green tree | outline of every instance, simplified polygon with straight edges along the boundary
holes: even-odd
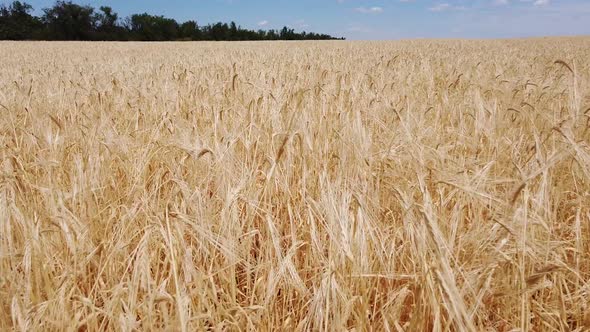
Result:
[[[280,39],[285,40],[293,40],[298,39],[294,31],[294,29],[289,29],[287,26],[283,27],[280,33]]]
[[[95,14],[94,18],[94,22],[96,30],[96,38],[103,40],[119,40],[124,39],[125,31],[122,27],[118,25],[118,14],[114,12],[111,7],[105,6],[100,6],[100,12]]]
[[[35,38],[42,26],[41,22],[38,18],[31,15],[33,7],[26,2],[14,1],[11,5],[7,7],[4,5],[0,6],[0,39],[17,40],[31,39]]]
[[[195,21],[190,20],[185,22],[180,25],[180,37],[184,40],[200,40],[201,38],[201,32],[196,21]]]
[[[153,16],[146,13],[142,14],[136,14],[131,16],[131,30],[132,32],[138,40],[149,41],[157,41],[174,40],[178,38],[179,30],[178,24],[175,20],[163,17],[164,16]]]
[[[228,37],[229,40],[239,40],[238,29],[235,22],[233,20],[230,24],[229,28]]]
[[[69,1],[58,0],[52,7],[43,9],[44,14],[39,18],[31,14],[33,9],[29,4],[19,1],[14,1],[8,6],[0,4],[0,39],[12,39],[16,40],[29,39],[64,40],[129,40],[152,41],[187,40],[270,40],[336,39],[328,35],[312,33],[297,33],[292,29],[285,27],[281,31],[272,30],[268,31],[260,30],[256,31],[242,28],[233,21],[229,24],[220,22],[201,27],[194,21],[187,21],[181,24],[170,18],[145,14],[136,14],[121,20],[111,7],[101,6],[97,12],[92,6],[82,6]]]
[[[65,40],[92,40],[95,36],[95,16],[93,15],[94,9],[89,6],[82,6],[75,4],[70,1],[57,1],[53,7],[44,9],[44,15],[42,21],[46,24],[50,39]]]
[[[227,40],[231,40],[229,39],[230,35],[230,31],[229,27],[227,23],[223,23],[219,22],[208,27],[208,34],[210,39],[218,41]]]

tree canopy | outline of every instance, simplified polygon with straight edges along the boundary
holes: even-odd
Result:
[[[199,26],[197,22],[193,20],[180,23],[173,19],[158,15],[151,15],[147,13],[134,14],[121,20],[111,7],[102,6],[97,10],[90,6],[76,4],[70,1],[56,1],[52,7],[43,9],[43,15],[39,17],[32,15],[33,7],[25,2],[14,1],[8,5],[0,5],[0,40],[106,40],[129,41],[171,41],[184,40],[188,41],[203,40],[319,40],[339,39],[326,34],[321,34],[310,32],[297,32],[285,26],[280,30],[253,30],[245,29],[233,22],[227,23],[220,22],[203,26]]]

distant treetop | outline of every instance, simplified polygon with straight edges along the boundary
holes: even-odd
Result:
[[[43,9],[44,14],[40,17],[32,15],[33,7],[25,2],[14,1],[9,5],[0,5],[0,40],[48,40],[145,41],[186,41],[209,40],[221,41],[256,40],[332,40],[345,38],[336,38],[329,35],[310,32],[297,32],[287,27],[283,27],[280,31],[274,30],[250,30],[237,26],[234,21],[229,24],[220,22],[203,26],[199,26],[196,21],[188,21],[180,23],[173,19],[162,16],[156,16],[145,13],[132,15],[121,20],[111,7],[101,6],[97,12],[94,7],[78,5],[70,1],[57,1],[52,7]]]

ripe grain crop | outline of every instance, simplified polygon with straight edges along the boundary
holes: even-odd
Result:
[[[90,43],[62,42],[1,42],[0,52],[0,330],[38,331],[43,330],[295,330],[464,331],[487,330],[581,331],[590,329],[590,41],[589,37],[483,41],[439,40],[384,42]]]

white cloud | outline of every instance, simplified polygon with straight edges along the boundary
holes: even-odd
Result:
[[[543,36],[557,36],[590,35],[590,26],[587,21],[590,16],[590,0],[508,0],[504,1],[488,0],[413,0],[415,4],[422,5],[423,11],[417,20],[409,21],[402,24],[393,20],[389,23],[379,22],[379,26],[374,26],[372,32],[365,32],[366,24],[371,24],[371,19],[379,16],[383,17],[390,14],[391,10],[383,5],[385,11],[379,15],[369,15],[369,21],[353,22],[340,28],[348,39],[361,39],[418,38],[424,37],[433,38],[447,38],[451,37],[468,38],[503,38]],[[367,0],[345,0],[345,5],[358,1],[358,5],[352,6],[350,10],[362,5],[366,7],[381,4]],[[380,0],[399,5],[401,15],[405,4],[398,0]],[[422,21],[427,19],[436,22],[435,28],[431,25],[423,25]],[[466,6],[463,11],[456,7]],[[396,29],[395,34],[391,32]]]
[[[383,8],[381,7],[373,6],[375,7],[359,7],[355,8],[355,11],[365,14],[379,14],[383,12]]]
[[[520,2],[528,3],[532,3],[533,5],[538,7],[543,6],[549,5],[550,4],[550,0],[520,0]]]
[[[266,20],[264,20],[257,23],[257,25],[261,27],[268,25],[269,22]]]
[[[436,12],[441,12],[449,10],[460,11],[468,10],[467,9],[467,7],[463,6],[454,6],[448,3],[441,3],[434,6],[428,8],[429,11]]]
[[[441,12],[452,8],[452,6],[450,4],[446,3],[441,3],[429,8],[427,8],[431,11],[437,12]]]
[[[306,23],[307,22],[303,19],[298,19],[300,20],[295,21],[295,26],[296,26],[301,29],[310,27],[310,25]]]

